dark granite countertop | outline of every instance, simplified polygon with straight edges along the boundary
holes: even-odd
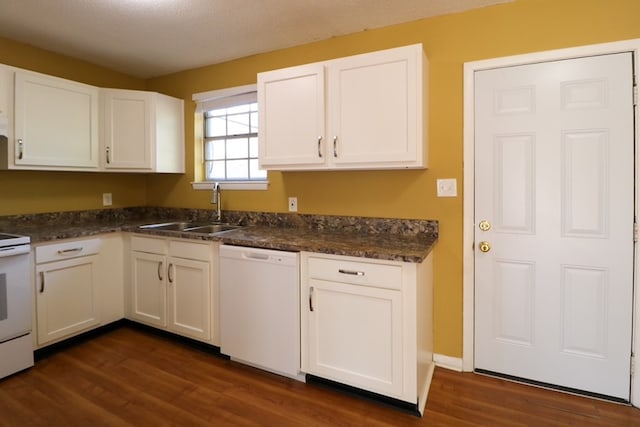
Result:
[[[134,227],[127,230],[144,234],[150,234],[168,237],[182,237],[195,239],[219,241],[225,244],[289,251],[302,251],[399,261],[418,263],[423,261],[430,252],[438,239],[434,237],[422,237],[395,235],[374,235],[362,233],[349,233],[313,230],[300,228],[286,228],[257,226],[253,225],[210,236],[194,233],[154,230],[140,230]]]
[[[0,217],[0,232],[30,236],[34,244],[62,239],[84,237],[114,232],[133,232],[141,234],[221,242],[225,244],[291,251],[303,251],[417,263],[423,261],[433,248],[437,240],[437,221],[405,220],[347,217],[290,216],[286,214],[262,214],[230,213],[226,220],[232,223],[246,225],[240,228],[212,235],[195,233],[137,228],[142,224],[168,222],[174,219],[185,220],[184,212],[172,212],[155,215],[104,215],[72,217],[60,216],[30,218],[26,216]],[[194,214],[187,216],[193,221]]]

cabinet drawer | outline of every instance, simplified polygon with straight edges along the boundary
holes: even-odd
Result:
[[[349,283],[391,289],[400,289],[402,284],[402,267],[399,265],[364,262],[336,259],[331,259],[312,257],[308,257],[308,274],[309,278],[336,282]]]
[[[131,239],[131,249],[135,251],[151,253],[160,254],[166,254],[167,250],[165,240],[160,238],[154,238],[133,236]]]
[[[96,239],[91,239],[58,243],[48,245],[38,246],[35,249],[35,260],[37,264],[61,260],[78,257],[91,255],[99,253],[101,245],[101,239],[95,238]]]
[[[170,240],[169,243],[169,255],[175,257],[205,261],[209,261],[211,250],[209,244],[196,243],[187,241]]]

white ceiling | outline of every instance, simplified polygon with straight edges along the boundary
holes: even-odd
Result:
[[[508,0],[0,0],[0,36],[81,59],[138,77],[147,78],[212,64],[251,55],[370,29],[512,1]]]

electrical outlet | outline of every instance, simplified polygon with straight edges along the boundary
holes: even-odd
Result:
[[[102,194],[103,206],[111,206],[112,204],[112,193],[104,193]]]
[[[437,197],[457,197],[457,179],[437,179]]]
[[[289,212],[297,212],[298,208],[298,206],[297,197],[289,197],[288,200],[288,208]]]

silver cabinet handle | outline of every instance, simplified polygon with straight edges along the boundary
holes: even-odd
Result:
[[[42,293],[44,292],[45,284],[45,274],[44,272],[40,272],[40,278],[41,280],[39,292]]]
[[[321,147],[322,140],[322,136],[319,136],[317,140],[317,145],[319,159],[323,157]]]
[[[110,156],[110,147],[106,147],[106,163],[109,164],[111,163]]]
[[[81,247],[74,247],[76,248],[71,248],[67,249],[59,250],[56,252],[60,255],[66,255],[74,253],[78,253],[82,251],[84,249]]]
[[[173,274],[172,274],[174,266],[172,263],[170,263],[168,269],[168,277],[169,283],[173,283],[174,281]]]
[[[314,288],[312,287],[310,287],[309,292],[309,309],[312,313],[314,311],[312,298],[313,296],[313,292]]]
[[[23,158],[23,139],[18,139],[18,160],[22,160]]]
[[[364,276],[365,274],[365,272],[361,271],[347,270],[343,269],[339,269],[338,272],[342,274],[352,275],[359,276]]]
[[[337,141],[338,137],[336,136],[334,136],[333,139],[333,154],[336,159],[338,157],[337,148]]]
[[[163,269],[163,263],[161,260],[158,264],[157,275],[158,273],[158,278],[160,281],[164,280],[163,277],[162,273]]]

